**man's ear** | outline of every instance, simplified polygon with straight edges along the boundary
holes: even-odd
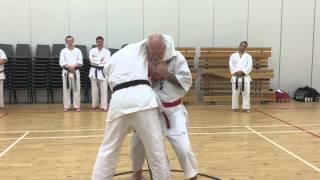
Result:
[[[149,46],[147,45],[145,45],[146,53],[149,54],[150,50],[149,51]]]

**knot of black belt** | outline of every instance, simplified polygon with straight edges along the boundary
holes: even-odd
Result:
[[[77,78],[77,77],[75,72],[70,72],[69,69],[68,69],[64,67],[62,68],[68,71],[66,74],[65,78],[67,85],[67,89],[71,88],[70,87],[69,74],[69,73],[73,73],[74,75],[75,83]],[[77,70],[80,68],[78,67],[76,68],[74,69]],[[75,90],[77,87],[76,86],[76,82],[75,85]]]
[[[236,90],[238,90],[238,78],[242,78],[242,82],[241,91],[244,91],[244,76],[240,77],[236,77]]]
[[[99,66],[91,65],[92,68],[95,68],[95,78],[98,79],[98,70],[103,72],[102,73],[102,74],[105,79],[105,75],[103,71],[104,67],[103,66]]]

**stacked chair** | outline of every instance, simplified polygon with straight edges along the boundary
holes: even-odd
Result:
[[[32,70],[31,74],[32,82],[32,98],[33,96],[32,102],[37,102],[37,90],[46,90],[47,99],[47,103],[49,103],[49,79],[48,81],[49,75],[48,68],[50,57],[50,46],[48,45],[37,45],[36,50],[36,55],[33,61],[32,62]]]
[[[85,45],[74,45],[78,48],[79,48],[82,53],[83,59],[83,65],[80,69],[80,77],[81,91],[85,92],[84,93],[84,102],[88,103],[90,98],[89,94],[89,91],[91,86],[90,81],[88,75],[89,77],[89,73],[90,65],[89,58],[87,48]]]
[[[29,44],[17,44],[16,49],[16,55],[14,59],[12,60],[11,65],[11,81],[12,87],[13,99],[14,103],[18,103],[17,95],[17,91],[20,90],[26,92],[27,92],[27,102],[30,103],[32,98],[31,91],[31,60],[32,62],[31,48]]]
[[[52,49],[52,55],[49,61],[49,66],[48,70],[49,76],[49,99],[49,103],[53,103],[54,101],[54,90],[60,90],[63,88],[62,75],[62,69],[60,65],[59,66],[59,61],[60,53],[63,48],[65,48],[65,45],[63,44],[53,44]]]

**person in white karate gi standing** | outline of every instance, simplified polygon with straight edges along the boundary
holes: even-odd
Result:
[[[236,112],[239,108],[239,98],[240,92],[242,95],[242,110],[245,112],[250,112],[250,85],[251,79],[250,74],[252,70],[252,59],[251,55],[246,52],[245,51],[248,46],[248,44],[246,41],[242,41],[239,46],[239,48],[238,52],[234,53],[230,56],[229,62],[229,66],[232,77],[231,76],[232,90],[232,110]]]
[[[80,50],[74,46],[74,38],[71,36],[66,36],[65,40],[66,44],[67,47],[61,50],[59,62],[61,67],[63,68],[62,72],[63,86],[63,96],[64,110],[65,112],[70,110],[71,106],[71,91],[72,89],[73,97],[73,106],[79,113],[80,109],[81,96],[80,92],[81,88],[80,81],[80,73],[79,69],[83,64],[83,58],[82,54]]]
[[[104,38],[100,36],[99,35],[96,39],[96,43],[97,47],[91,49],[89,53],[89,57],[91,65],[90,71],[89,73],[89,77],[91,81],[92,104],[92,108],[94,108],[101,107],[99,108],[105,111],[106,111],[108,107],[108,78],[104,72],[103,71],[104,66],[107,62],[109,59],[111,55],[110,51],[108,49],[104,48]],[[99,89],[100,91],[100,106],[99,103]]]

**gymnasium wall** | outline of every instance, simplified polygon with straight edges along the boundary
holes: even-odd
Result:
[[[293,93],[298,86],[310,85],[320,91],[320,0],[0,0],[1,9],[0,24],[0,43],[30,43],[34,47],[38,44],[64,43],[64,37],[69,34],[75,36],[77,44],[84,44],[90,47],[95,43],[95,36],[100,35],[106,37],[106,47],[118,48],[123,44],[138,41],[142,39],[152,32],[162,32],[174,36],[177,46],[184,47],[237,47],[240,41],[247,40],[250,46],[261,47],[272,47],[273,51],[269,66],[275,70],[275,77],[272,83],[272,87],[286,89]]]

